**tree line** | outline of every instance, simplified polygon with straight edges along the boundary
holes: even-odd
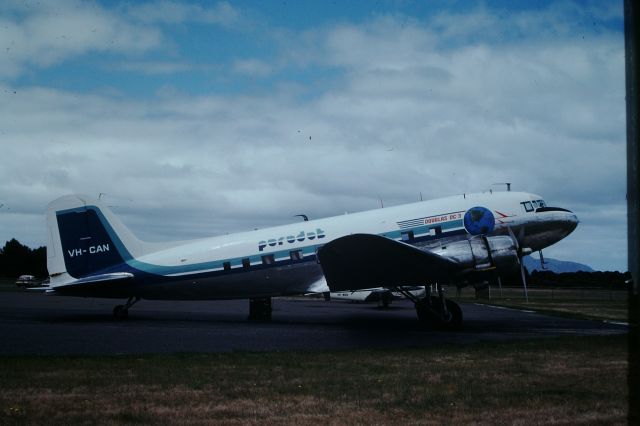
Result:
[[[6,242],[4,246],[0,251],[0,276],[7,278],[16,278],[21,275],[33,275],[41,279],[47,278],[48,274],[46,264],[46,247],[42,246],[33,250],[27,246],[22,244],[14,238]]]
[[[532,285],[541,287],[550,286],[575,287],[590,287],[623,288],[627,288],[630,277],[628,272],[623,273],[615,271],[602,271],[586,272],[582,271],[566,273],[556,273],[549,271],[533,271],[530,275],[528,282]]]

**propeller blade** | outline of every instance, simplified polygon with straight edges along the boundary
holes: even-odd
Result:
[[[514,233],[511,227],[507,227],[508,233],[515,243],[516,249],[519,252],[520,251],[519,242]]]
[[[520,264],[521,279],[522,281],[525,298],[525,300],[528,304],[528,296],[526,279],[524,267],[524,261],[523,263],[521,259]]]
[[[508,232],[511,237],[515,242],[518,259],[520,268],[521,278],[524,293],[526,302],[528,303],[528,296],[526,278],[525,274],[523,258],[525,254],[520,246],[520,242],[518,238],[516,238],[514,233],[511,227],[507,227]],[[524,239],[524,225],[519,232],[520,239]]]

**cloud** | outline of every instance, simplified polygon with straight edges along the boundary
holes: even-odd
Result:
[[[244,59],[242,60],[237,60],[233,65],[234,70],[239,73],[257,77],[266,77],[272,73],[272,66],[266,62],[256,59]]]
[[[183,62],[147,61],[128,61],[116,65],[112,68],[122,71],[151,75],[155,75],[172,74],[188,72],[198,69],[204,69],[204,67],[192,65]]]
[[[454,29],[457,21],[440,16],[425,21],[399,16],[378,16],[365,22],[332,24],[288,37],[274,36],[281,50],[278,56],[257,59],[243,53],[228,69],[249,77],[281,78],[278,85],[251,93],[203,93],[194,95],[168,90],[151,99],[128,98],[123,95],[73,94],[56,89],[0,87],[0,137],[7,142],[0,171],[0,203],[17,206],[33,219],[49,200],[69,192],[106,193],[105,199],[142,238],[157,240],[183,239],[286,223],[297,213],[320,217],[379,207],[381,198],[386,206],[457,193],[488,190],[495,182],[513,182],[513,189],[540,193],[551,204],[574,209],[583,222],[573,236],[550,249],[549,256],[579,261],[597,267],[624,269],[623,249],[609,249],[607,257],[599,257],[597,249],[626,247],[623,215],[624,207],[624,54],[621,33],[605,28],[587,34],[588,42],[566,30],[553,39],[533,31],[502,43],[497,35],[476,36],[480,28],[505,26],[489,9],[459,14],[467,30]],[[554,28],[574,25],[548,10],[532,14],[533,25],[522,11],[522,25],[542,26],[544,14],[552,14]],[[300,73],[309,72],[314,79],[331,78],[330,84],[312,87],[315,80],[296,91],[287,86]],[[43,225],[35,221],[19,240],[42,245]],[[127,64],[134,68],[176,71],[168,61]],[[176,15],[185,23],[196,6],[167,3],[158,9],[183,6],[189,10]],[[2,217],[3,229],[12,229],[13,219]],[[161,22],[162,13],[149,21]]]
[[[527,185],[537,188],[558,188],[583,199],[588,196],[593,202],[610,202],[613,194],[623,201],[624,191],[624,66],[623,47],[619,36],[605,35],[586,45],[577,43],[573,38],[557,38],[548,43],[533,38],[514,45],[501,45],[497,48],[483,43],[473,43],[444,49],[433,45],[430,30],[421,31],[418,24],[386,20],[384,25],[342,26],[328,33],[329,58],[334,64],[348,69],[348,82],[338,91],[327,93],[322,102],[327,119],[347,121],[353,129],[366,129],[374,123],[380,125],[357,140],[404,149],[413,148],[414,161],[421,159],[433,170],[444,164],[460,174],[467,166],[478,174],[502,181],[526,176]],[[560,157],[564,167],[558,167]]]
[[[104,8],[96,3],[63,0],[52,2],[43,1],[31,6],[9,2],[0,9],[0,73],[0,77],[15,78],[31,67],[43,68],[83,54],[95,51],[126,54],[146,51],[158,47],[163,39],[160,32],[153,28],[137,25],[117,14]]]
[[[155,1],[147,3],[130,5],[126,8],[128,14],[135,19],[141,22],[148,23],[173,24],[179,24],[191,22],[196,22],[219,25],[229,27],[237,24],[241,14],[228,2],[218,2],[212,7],[204,7],[198,4],[168,1]]]

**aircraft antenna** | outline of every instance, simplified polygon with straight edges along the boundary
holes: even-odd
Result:
[[[309,221],[308,216],[304,214],[296,214],[298,215],[294,215],[294,217],[302,217],[304,221]]]
[[[494,183],[490,186],[501,185],[505,185],[508,193],[509,192],[511,191],[511,182],[500,182],[498,183]]]

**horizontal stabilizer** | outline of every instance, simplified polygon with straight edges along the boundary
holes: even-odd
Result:
[[[82,278],[73,281],[69,283],[66,283],[62,286],[67,286],[80,285],[89,283],[93,283],[118,280],[129,279],[134,278],[134,274],[123,272],[117,273],[111,273],[95,275]]]
[[[125,272],[120,272],[116,273],[109,273],[96,275],[85,277],[58,285],[46,288],[48,293],[56,293],[66,295],[84,294],[85,290],[92,290],[95,294],[103,293],[107,294],[112,293],[118,294],[116,290],[111,284],[118,281],[131,280],[134,276],[133,274]],[[102,296],[106,298],[110,296]]]
[[[456,262],[433,253],[421,250],[413,246],[381,236],[368,234],[353,234],[333,240],[322,247],[317,253],[329,288],[333,291],[364,289],[375,287],[389,287],[413,285],[423,285],[431,283],[447,281],[450,274],[455,271],[457,266]]]

